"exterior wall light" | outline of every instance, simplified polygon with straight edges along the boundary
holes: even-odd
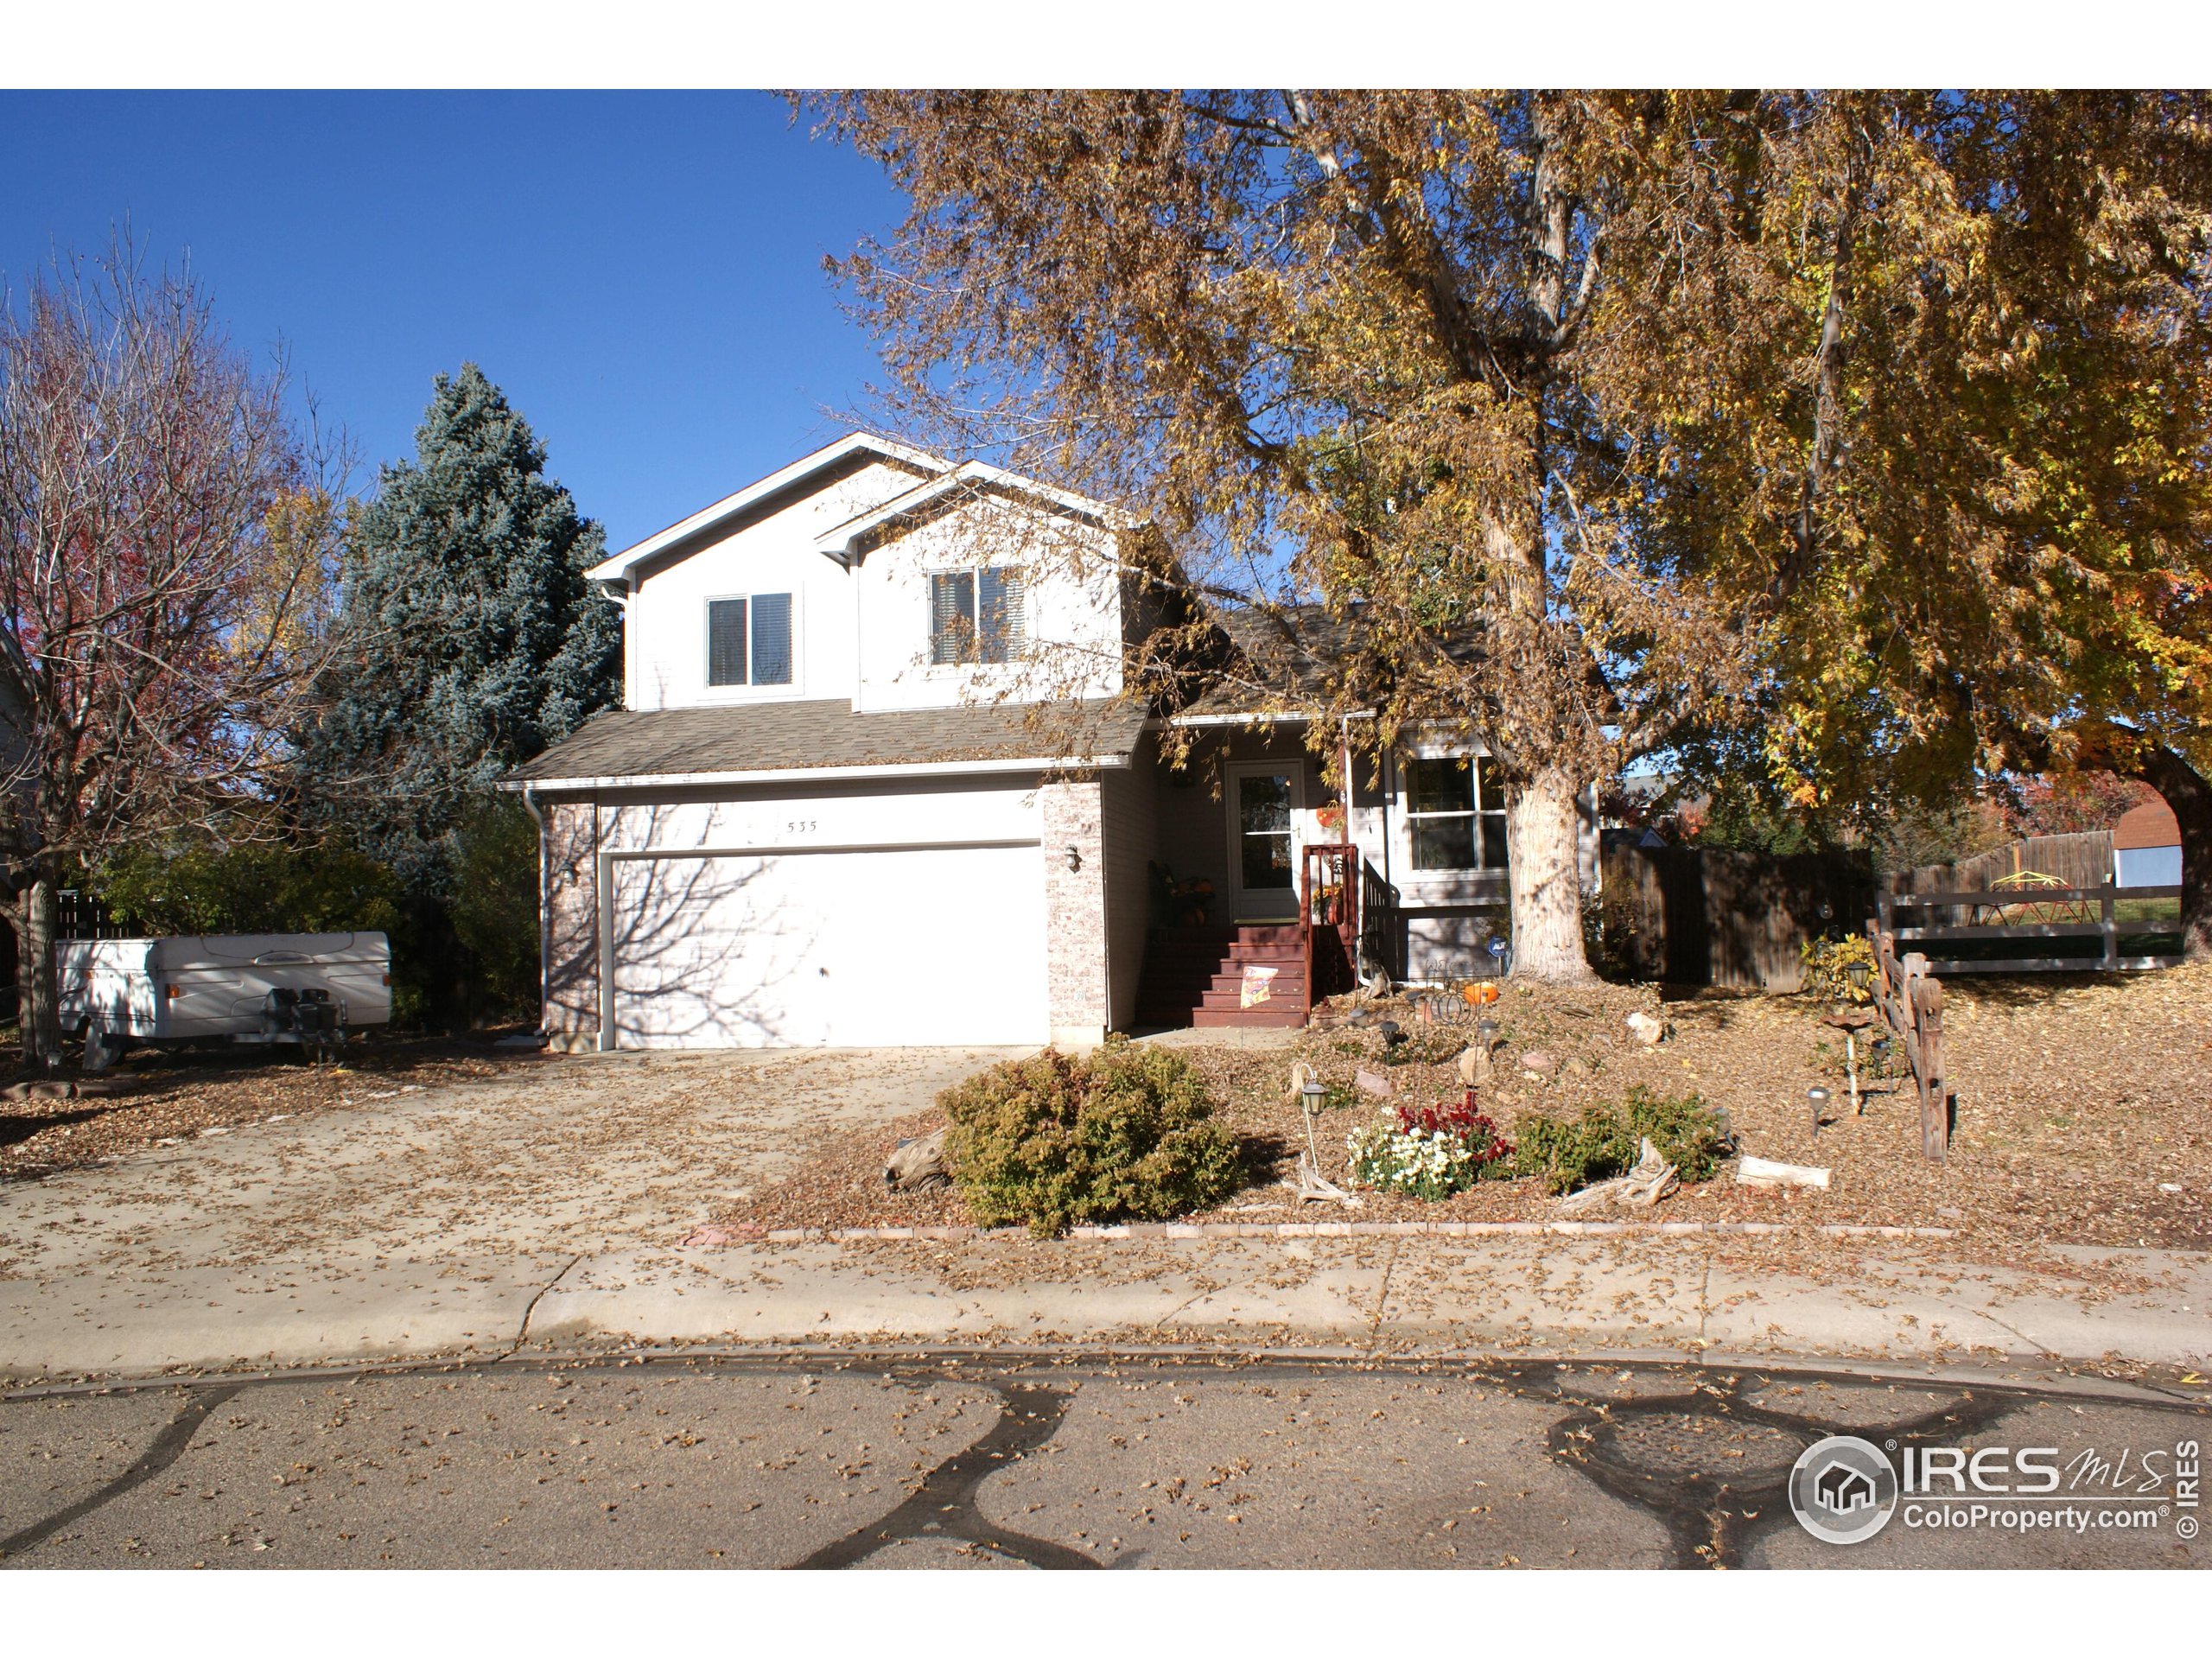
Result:
[[[1071,844],[1065,849],[1065,856],[1067,868],[1071,872],[1077,872],[1081,869],[1083,861],[1081,855],[1077,848]]]

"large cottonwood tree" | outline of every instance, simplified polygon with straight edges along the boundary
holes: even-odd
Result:
[[[1896,750],[1921,712],[1868,683],[1847,683],[1866,645],[1855,607],[1870,574],[1913,563],[1904,512],[1866,510],[1910,476],[1913,514],[1937,513],[1963,537],[2002,537],[2001,498],[1983,475],[1917,461],[1971,365],[1978,420],[1999,429],[2038,388],[2000,338],[2007,303],[1983,254],[2028,162],[2063,138],[2049,123],[2006,151],[2013,106],[2000,99],[1878,93],[1343,93],[1273,92],[855,93],[828,101],[825,126],[880,160],[911,203],[903,224],[838,266],[886,343],[894,397],[916,422],[1127,506],[1160,530],[1199,598],[1267,610],[1292,637],[1319,620],[1339,645],[1321,713],[1375,719],[1313,728],[1382,746],[1422,727],[1478,733],[1498,756],[1507,779],[1516,963],[1542,977],[1585,976],[1574,856],[1576,791],[1680,734],[1758,710],[1775,724],[1773,764]],[[2109,165],[2142,144],[2142,120],[2101,159],[2104,202],[2055,202],[2059,215],[2122,219],[2159,188]],[[1967,314],[1980,332],[1928,326]]]

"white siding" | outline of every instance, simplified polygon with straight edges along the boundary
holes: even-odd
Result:
[[[850,699],[861,711],[957,706],[967,702],[1114,696],[1121,689],[1122,624],[1112,535],[1074,518],[991,499],[972,501],[868,550],[851,570],[813,546],[817,537],[912,488],[915,474],[874,461],[772,508],[646,565],[626,603],[625,622],[626,706],[639,710],[791,700]],[[930,664],[929,573],[982,564],[1018,566],[1029,576],[1024,611],[1029,649],[1020,664],[939,667]],[[765,593],[792,594],[794,673],[788,687],[710,687],[707,682],[707,605],[710,600]]]
[[[859,650],[855,708],[866,711],[952,706],[964,702],[1109,697],[1121,690],[1122,654],[1119,588],[1109,533],[990,499],[969,502],[868,551],[856,572]],[[931,659],[931,574],[982,567],[1018,569],[1026,577],[1024,660],[1004,664],[934,665]]]
[[[773,512],[705,541],[683,555],[650,568],[627,604],[626,619],[626,705],[632,709],[715,705],[768,700],[849,697],[855,683],[856,622],[851,575],[810,545],[814,536],[912,486],[914,474],[877,461],[820,487]],[[791,592],[794,596],[794,671],[791,686],[773,688],[710,688],[706,677],[706,604],[712,598],[765,592]]]

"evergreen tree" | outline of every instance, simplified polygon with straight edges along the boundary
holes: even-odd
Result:
[[[456,837],[485,786],[617,700],[621,628],[617,608],[589,591],[582,573],[604,556],[601,527],[579,515],[569,493],[545,474],[546,453],[528,423],[473,362],[454,377],[441,375],[417,437],[417,458],[383,468],[378,496],[359,512],[348,546],[339,622],[346,645],[316,730],[303,747],[308,788],[322,817],[397,872],[410,897],[442,904],[450,899],[462,856]]]

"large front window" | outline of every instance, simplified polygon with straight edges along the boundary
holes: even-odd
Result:
[[[1507,841],[1503,793],[1493,765],[1486,757],[1418,758],[1408,763],[1408,802],[1407,816],[1411,837],[1413,868],[1421,872],[1459,872],[1504,869],[1507,865]]]
[[[708,683],[710,687],[780,686],[792,683],[792,595],[787,592],[709,600],[708,603]]]
[[[938,665],[978,663],[1003,664],[1020,656],[1025,635],[1023,580],[1018,573],[1002,568],[982,567],[972,569],[932,573],[931,579],[931,662]]]

